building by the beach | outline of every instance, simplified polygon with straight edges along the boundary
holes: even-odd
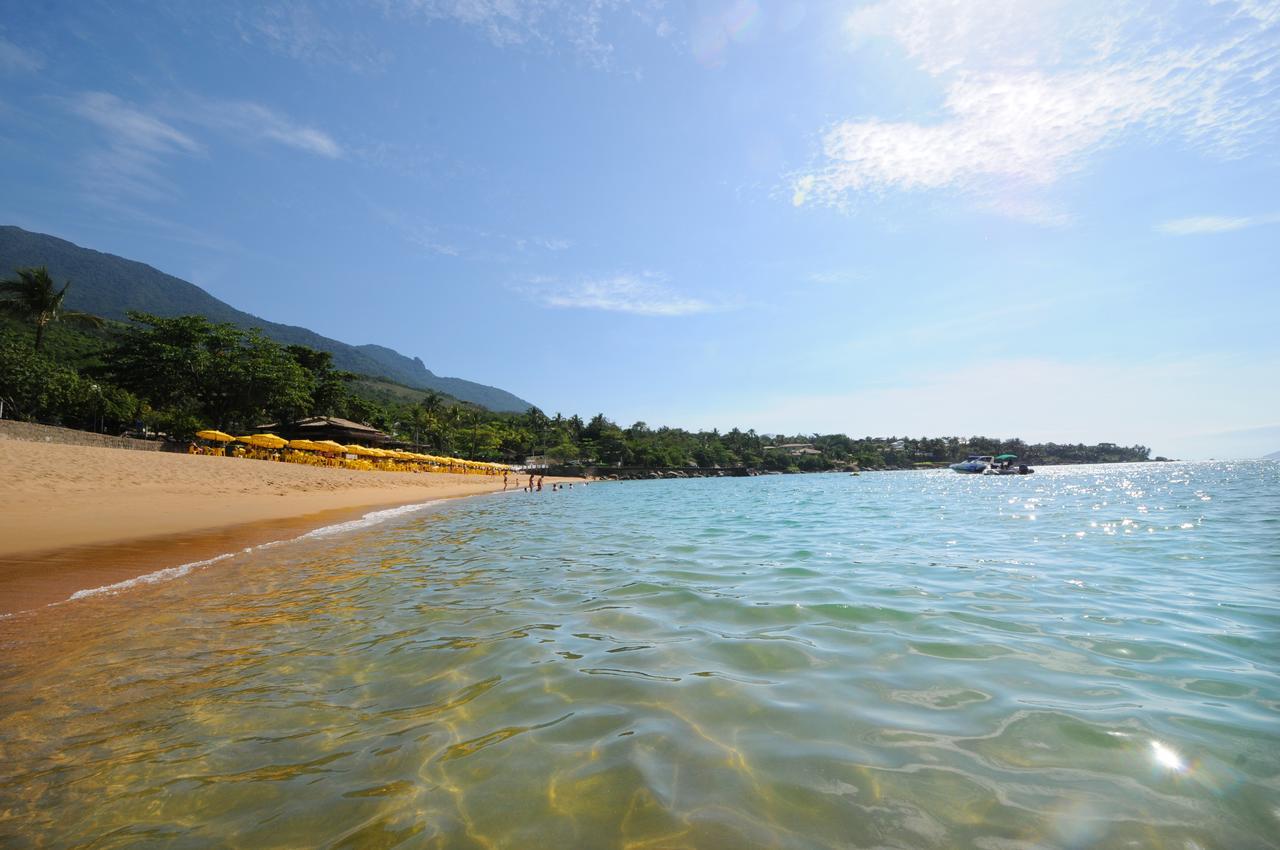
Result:
[[[291,423],[280,423],[261,426],[260,430],[269,431],[287,439],[301,439],[317,441],[330,440],[343,444],[356,444],[377,447],[393,442],[393,438],[385,433],[368,425],[337,417],[325,417],[321,416],[301,420]]]

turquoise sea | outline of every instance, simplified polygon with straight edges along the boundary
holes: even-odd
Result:
[[[582,484],[563,492],[509,493],[382,516],[0,621],[0,846],[8,848],[829,848],[1263,848],[1280,846],[1280,463],[1207,463],[1044,468],[1029,477],[962,476],[946,471]]]

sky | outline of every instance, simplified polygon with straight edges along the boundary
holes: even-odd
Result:
[[[1249,456],[1280,450],[1280,3],[1263,0],[1042,0],[696,0],[410,0],[169,2],[0,0],[0,220],[147,263],[195,283],[240,309],[356,344],[375,342],[421,358],[431,370],[505,388],[553,413],[605,414],[617,422],[797,434],[1019,436],[1030,441],[1139,443],[1172,457]]]

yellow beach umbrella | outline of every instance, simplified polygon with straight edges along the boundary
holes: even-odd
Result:
[[[237,438],[233,436],[217,430],[210,429],[196,432],[195,436],[201,439],[223,442],[228,442],[233,441]]]
[[[314,441],[312,444],[316,450],[327,453],[346,453],[348,448],[331,440],[325,440],[321,441]]]
[[[359,456],[371,456],[369,450],[362,446],[351,444],[345,446],[345,452]]]
[[[300,439],[296,439],[288,441],[288,447],[292,449],[296,449],[314,451],[323,450],[310,440]]]
[[[268,433],[261,433],[250,436],[246,442],[254,446],[272,449],[278,449],[288,444],[288,441],[276,435]]]

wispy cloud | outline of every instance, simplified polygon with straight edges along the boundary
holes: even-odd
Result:
[[[22,47],[0,36],[0,72],[17,73],[31,73],[41,70],[45,65],[44,57],[36,52]]]
[[[432,21],[449,21],[478,30],[497,46],[535,45],[547,49],[565,47],[597,67],[608,68],[615,65],[615,47],[608,33],[629,24],[640,23],[661,39],[672,35],[672,25],[661,14],[664,0],[382,0],[388,11]]]
[[[125,102],[113,94],[102,92],[86,92],[73,101],[73,110],[105,131],[113,144],[154,153],[177,151],[196,152],[202,147],[192,138],[159,118]]]
[[[681,294],[668,285],[666,276],[651,272],[625,273],[567,281],[553,277],[531,277],[516,289],[546,307],[596,310],[650,316],[682,316],[713,311],[719,308],[709,302]]]
[[[163,174],[163,164],[168,157],[180,154],[200,154],[205,149],[195,139],[155,115],[145,112],[108,92],[87,92],[73,99],[70,104],[73,112],[97,126],[105,137],[105,146],[91,152],[84,160],[84,178],[95,193],[110,196],[128,195],[152,199],[167,197],[174,193],[174,186]]]
[[[390,53],[356,31],[336,27],[315,4],[296,0],[273,0],[253,4],[235,16],[235,25],[242,40],[255,46],[262,46],[273,52],[296,60],[325,65],[338,65],[357,72],[382,70],[390,60]]]
[[[1211,216],[1191,217],[1169,220],[1156,225],[1156,230],[1173,235],[1199,235],[1229,232],[1262,225],[1280,223],[1280,214],[1237,217]]]
[[[521,251],[532,249],[540,249],[555,252],[569,250],[574,244],[572,240],[560,238],[528,237],[520,237],[515,239],[514,243],[517,249]]]
[[[808,275],[808,280],[821,285],[847,285],[865,281],[867,276],[864,271],[855,269],[839,269],[814,272]]]
[[[456,257],[462,255],[462,249],[455,244],[439,238],[438,234],[426,229],[422,229],[417,232],[405,234],[406,240],[430,253],[448,257]]]
[[[959,191],[1000,212],[1049,223],[1062,223],[1062,214],[1040,196],[1048,186],[1087,166],[1093,155],[1137,132],[1153,137],[1178,136],[1190,143],[1229,156],[1245,155],[1280,126],[1278,15],[1258,13],[1275,7],[1220,0],[1207,13],[1153,16],[1136,2],[1052,2],[1037,5],[1013,0],[883,0],[859,9],[849,17],[849,33],[855,44],[888,39],[943,88],[944,98],[938,118],[926,121],[867,118],[837,122],[822,136],[822,166],[793,178],[793,204],[847,205],[854,198],[878,196],[890,191]],[[1191,21],[1175,32],[1172,20]]]
[[[308,153],[328,158],[340,158],[344,152],[342,147],[327,133],[317,128],[301,124],[261,104],[243,101],[219,101],[201,100],[188,114],[189,120],[232,134],[238,138],[256,138],[281,144]]]
[[[400,236],[405,242],[429,253],[449,257],[461,256],[464,252],[456,240],[449,239],[439,227],[415,215],[398,210],[366,198],[370,212],[382,221],[389,228]]]
[[[406,242],[431,254],[452,257],[465,256],[468,260],[492,263],[525,262],[543,252],[560,252],[569,250],[576,243],[566,238],[550,238],[542,236],[515,236],[508,233],[454,223],[442,227],[435,218],[416,211],[397,209],[366,197],[370,211]]]
[[[342,157],[344,149],[326,132],[295,122],[261,104],[238,101],[213,101],[186,94],[174,101],[148,108],[128,102],[109,92],[84,92],[67,101],[70,111],[99,128],[105,144],[90,151],[83,160],[85,177],[94,194],[136,197],[155,200],[174,196],[177,189],[165,173],[166,165],[177,156],[208,155],[208,142],[197,138],[198,131],[211,132],[236,143],[251,139],[267,141],[326,158]]]

